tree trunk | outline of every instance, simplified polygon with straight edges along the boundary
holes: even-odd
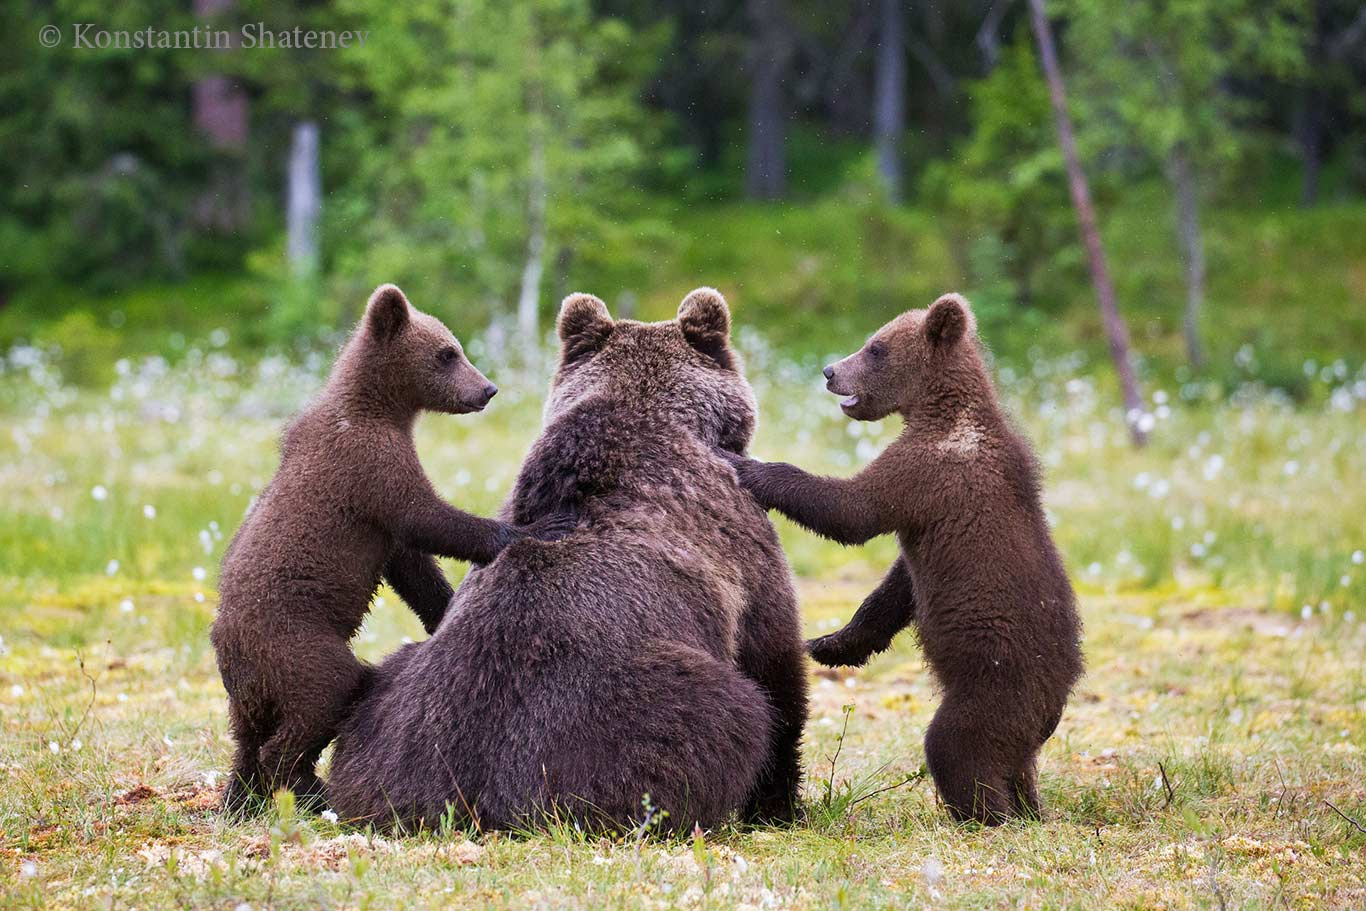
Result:
[[[211,148],[221,154],[210,168],[209,186],[195,203],[195,218],[202,227],[230,232],[239,231],[248,224],[250,213],[245,153],[248,135],[248,99],[244,89],[234,78],[224,75],[207,75],[196,81],[192,89],[193,124],[208,138]],[[194,14],[209,26],[235,6],[236,0],[194,0]]]
[[[905,128],[906,72],[904,40],[904,13],[901,0],[878,0],[878,30],[876,67],[875,136],[878,170],[888,194],[893,201],[901,200],[903,177],[900,156],[900,142]]]
[[[1200,328],[1205,293],[1206,265],[1200,221],[1198,185],[1192,165],[1182,148],[1172,150],[1169,160],[1169,171],[1174,191],[1177,213],[1178,240],[1185,270],[1187,296],[1183,320],[1183,331],[1188,359],[1193,370],[1203,370],[1205,360]]]
[[[1303,208],[1313,207],[1317,203],[1319,192],[1319,182],[1322,160],[1322,121],[1319,91],[1312,85],[1305,85],[1301,90],[1295,118],[1295,132],[1299,145],[1303,168],[1300,204]],[[1315,77],[1311,74],[1304,78],[1311,80]]]
[[[1061,73],[1045,8],[1045,0],[1029,0],[1032,27],[1038,44],[1042,68],[1049,87],[1056,128],[1067,171],[1070,192],[1084,244],[1110,350],[1120,381],[1128,425],[1136,446],[1142,446],[1147,440],[1147,428],[1142,420],[1145,410],[1132,361],[1128,331],[1118,308],[1086,178],[1079,161]]]
[[[306,278],[316,274],[319,260],[318,227],[322,204],[319,159],[319,127],[314,121],[303,121],[294,125],[287,175],[287,257],[290,268],[296,278]]]
[[[751,198],[780,199],[785,193],[785,133],[787,110],[784,82],[795,47],[795,43],[783,9],[783,0],[748,0],[748,11],[755,28],[752,64],[753,73],[750,97],[748,152],[746,191]]]
[[[547,226],[546,221],[548,182],[546,167],[544,126],[539,122],[540,114],[535,113],[530,134],[528,197],[528,232],[526,253],[517,308],[518,330],[530,356],[534,357],[539,352],[539,294],[544,268]]]

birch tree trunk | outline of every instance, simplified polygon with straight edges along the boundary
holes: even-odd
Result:
[[[903,0],[877,0],[879,6],[876,68],[875,139],[878,170],[888,194],[893,201],[901,200],[903,177],[900,156],[900,143],[905,127],[906,76]]]
[[[320,152],[319,127],[314,121],[301,121],[294,126],[287,172],[287,258],[291,271],[296,278],[308,278],[316,273],[319,261],[318,226],[322,206],[319,158]]]
[[[1206,265],[1200,221],[1198,186],[1191,162],[1180,147],[1173,150],[1169,158],[1169,172],[1173,186],[1176,205],[1178,239],[1186,277],[1186,304],[1183,317],[1183,333],[1188,359],[1192,368],[1197,371],[1203,369],[1205,358],[1200,328],[1205,295]]]
[[[518,332],[531,358],[535,357],[540,347],[539,306],[539,293],[545,266],[548,190],[544,126],[538,109],[533,114],[533,122],[529,133],[528,222],[527,247],[517,307]]]
[[[1071,120],[1067,107],[1065,89],[1045,8],[1045,0],[1029,0],[1032,26],[1039,49],[1041,63],[1049,88],[1056,128],[1068,175],[1069,188],[1084,245],[1110,351],[1120,381],[1127,423],[1136,447],[1146,444],[1147,431],[1142,420],[1145,408],[1132,361],[1128,330],[1118,308],[1086,178],[1078,157]]]

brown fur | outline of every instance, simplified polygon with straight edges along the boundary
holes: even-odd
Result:
[[[914,620],[927,660],[943,687],[944,699],[931,724],[925,742],[927,764],[952,815],[994,824],[1012,816],[1038,816],[1035,757],[1058,723],[1072,686],[1081,674],[1080,626],[1072,589],[1052,541],[1040,501],[1037,467],[1030,449],[1003,414],[978,350],[971,310],[959,295],[944,295],[928,309],[906,312],[879,330],[860,351],[826,369],[829,390],[845,397],[840,405],[850,418],[874,421],[898,412],[905,422],[903,433],[860,473],[849,479],[815,477],[787,464],[736,460],[741,481],[765,507],[775,508],[811,530],[846,544],[859,544],[878,534],[897,533],[902,556],[844,629],[809,643],[812,656],[828,665],[861,665]]]
[[[431,632],[438,627],[452,592],[432,553],[486,564],[523,532],[503,522],[475,517],[450,506],[435,493],[419,462],[413,440],[413,423],[421,410],[459,414],[481,410],[497,390],[465,357],[458,341],[441,322],[412,308],[398,288],[387,284],[374,291],[361,324],[343,350],[321,395],[290,424],[283,438],[281,466],[246,517],[224,557],[220,583],[220,604],[211,634],[225,688],[237,750],[224,804],[229,810],[241,811],[251,799],[285,786],[308,798],[320,792],[313,765],[357,691],[365,669],[349,646],[383,575]],[[552,535],[567,529],[562,518],[533,532]]]
[[[557,543],[518,542],[496,563],[471,574],[457,592],[447,620],[432,638],[386,659],[338,737],[327,793],[332,807],[349,820],[435,825],[447,810],[486,829],[530,825],[558,812],[584,826],[630,826],[641,821],[643,796],[669,813],[664,826],[678,832],[719,823],[737,809],[749,820],[791,819],[800,782],[799,743],[806,714],[805,663],[790,575],[773,528],[713,447],[742,452],[754,428],[754,400],[729,344],[729,313],[719,293],[702,288],[685,298],[676,321],[652,324],[611,319],[601,301],[586,294],[567,297],[560,314],[561,359],[546,408],[546,425],[521,469],[506,515],[520,523],[568,509],[582,516],[580,527]]]

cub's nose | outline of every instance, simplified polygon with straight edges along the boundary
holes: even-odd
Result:
[[[823,370],[823,375],[827,380],[833,378],[834,373],[834,369],[833,365],[826,365]]]
[[[483,390],[484,402],[486,403],[492,399],[498,392],[498,387],[490,382]]]

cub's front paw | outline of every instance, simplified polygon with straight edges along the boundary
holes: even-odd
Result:
[[[519,529],[526,534],[541,541],[557,541],[574,531],[580,521],[578,515],[572,512],[552,513]]]
[[[861,667],[868,661],[874,651],[871,647],[840,631],[806,641],[807,652],[819,663],[828,667],[838,667],[842,666]]]

